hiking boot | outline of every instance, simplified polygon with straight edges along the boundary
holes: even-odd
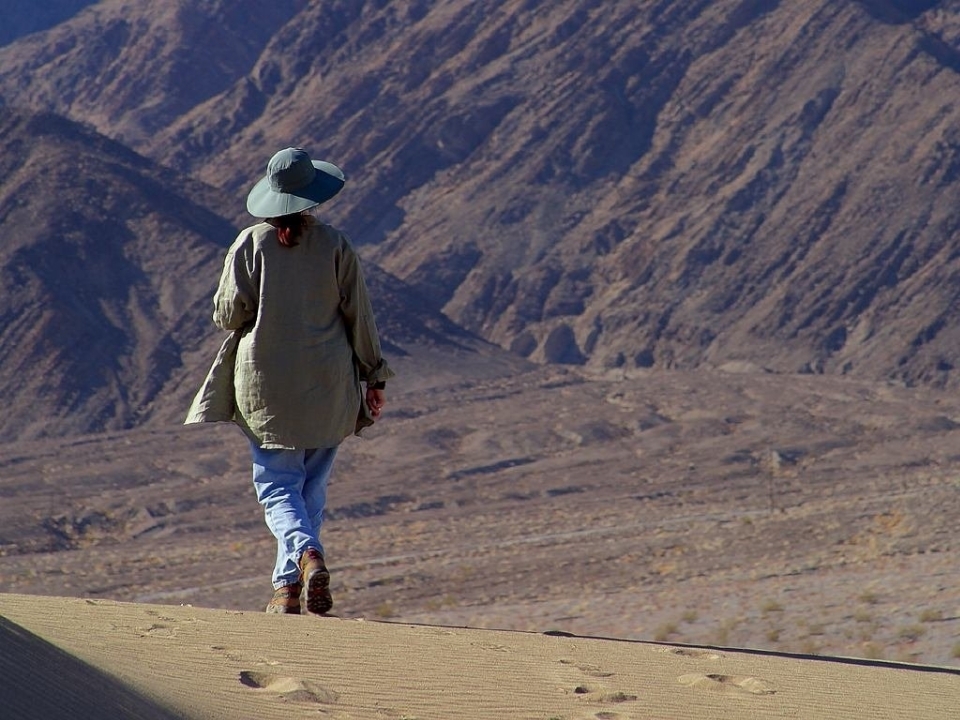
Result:
[[[276,589],[274,594],[270,601],[266,607],[266,612],[273,614],[301,614],[300,596],[302,591],[302,585],[296,583]]]
[[[314,614],[326,614],[333,606],[333,601],[329,589],[329,573],[325,565],[323,557],[316,548],[308,548],[300,558],[301,579],[306,589],[306,607],[308,612]]]

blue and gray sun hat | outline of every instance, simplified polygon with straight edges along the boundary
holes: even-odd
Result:
[[[247,198],[247,211],[256,218],[272,218],[303,211],[327,201],[336,195],[344,187],[345,175],[336,165],[323,161],[312,161],[307,152],[299,148],[287,148],[276,153],[268,162],[266,175],[257,182],[250,191]]]

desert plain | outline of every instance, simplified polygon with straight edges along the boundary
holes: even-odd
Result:
[[[190,633],[209,622],[225,622],[241,647],[220,691],[233,701],[202,701],[199,687],[188,692],[189,717],[237,717],[233,702],[253,697],[252,686],[306,717],[524,717],[537,718],[704,717],[951,717],[960,698],[960,598],[955,531],[960,485],[960,400],[949,392],[832,376],[775,374],[744,364],[691,372],[641,371],[600,373],[500,359],[426,354],[401,358],[387,414],[376,426],[342,444],[322,537],[332,574],[335,618],[266,618],[274,547],[250,487],[246,441],[233,426],[181,426],[173,422],[131,431],[4,445],[0,486],[0,616],[98,667],[119,672],[149,697],[170,699],[156,680],[147,681],[122,658],[153,650],[154,635],[169,638],[160,655],[175,666],[191,653],[208,652],[200,673],[208,673],[213,636],[197,640]],[[361,692],[363,671],[373,672],[393,700],[372,714],[378,700],[297,704],[296,698],[324,693],[281,683],[270,662],[320,688],[324,677],[303,668],[329,655],[320,645],[328,635],[340,649],[334,684]],[[822,679],[801,682],[806,700],[777,698],[774,685],[809,671],[851,683],[849,693],[823,695]],[[511,661],[565,675],[526,695],[499,683],[523,683]],[[905,715],[888,701],[904,672],[919,715]],[[671,677],[657,703],[642,680],[646,671]],[[402,665],[408,680],[372,671],[385,653]],[[482,685],[507,694],[506,704],[485,704]],[[177,682],[199,671],[184,659]],[[862,696],[879,694],[875,711],[866,712]],[[597,681],[624,673],[630,666],[630,683]],[[408,707],[400,701],[407,680],[415,686]],[[566,700],[543,704],[549,686]],[[576,681],[580,665],[602,674]],[[719,711],[732,695],[744,708]],[[476,651],[508,664],[483,665]],[[78,627],[99,628],[93,643]]]

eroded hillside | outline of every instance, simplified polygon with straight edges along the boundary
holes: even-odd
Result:
[[[275,148],[296,143],[345,167],[350,185],[329,212],[363,247],[365,255],[399,280],[412,306],[442,312],[462,327],[531,360],[621,368],[726,366],[793,372],[828,372],[948,386],[958,382],[957,259],[960,65],[960,3],[850,0],[795,3],[737,0],[678,2],[521,1],[283,2],[262,11],[248,2],[142,4],[102,0],[51,28],[0,47],[0,96],[6,105],[52,111],[79,121],[218,191],[217,213],[244,224],[243,195]],[[76,346],[55,335],[43,357],[72,357]],[[58,207],[70,213],[87,201],[82,193],[59,196]],[[210,280],[200,273],[183,297],[201,296]],[[24,175],[8,174],[3,193],[17,196]],[[186,328],[199,322],[187,305],[177,309]],[[110,293],[94,283],[84,290],[101,303]],[[135,347],[149,335],[123,334],[117,341]],[[10,311],[13,322],[25,322],[22,308]],[[7,212],[0,221],[8,229],[16,218]]]

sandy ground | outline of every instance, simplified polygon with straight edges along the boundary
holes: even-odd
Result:
[[[953,718],[960,698],[960,670],[901,666],[887,662],[800,658],[768,654],[514,632],[424,626],[327,618],[270,616],[260,613],[17,595],[0,595],[0,700],[6,717],[55,720],[93,717],[225,719],[246,718],[388,718],[392,720],[479,718],[619,720],[629,718],[919,718]]]
[[[390,415],[363,439],[349,439],[338,459],[324,534],[338,621],[320,621],[337,632],[401,633],[400,645],[447,637],[442,630],[400,629],[383,621],[527,634],[453,635],[496,646],[564,640],[540,636],[553,631],[618,641],[600,646],[629,654],[625,667],[646,667],[646,657],[664,659],[673,675],[652,706],[590,701],[609,692],[648,698],[650,680],[616,668],[625,681],[579,693],[552,678],[561,703],[526,707],[509,680],[487,679],[490,717],[697,717],[669,709],[699,696],[715,710],[735,702],[773,717],[790,717],[781,695],[744,695],[727,681],[680,684],[682,675],[759,677],[779,687],[795,672],[859,673],[873,665],[840,666],[797,659],[831,656],[960,668],[960,579],[955,531],[960,503],[960,400],[946,393],[818,376],[712,373],[639,373],[626,377],[594,377],[570,370],[537,369],[505,376],[409,385],[391,395]],[[249,485],[248,455],[234,428],[162,426],[124,433],[0,446],[0,593],[84,598],[70,608],[108,608],[120,600],[168,607],[183,639],[189,614],[208,608],[247,623],[260,643],[260,612],[267,599],[274,548]],[[704,662],[628,640],[724,648],[720,671]],[[548,661],[536,677],[573,677],[575,664],[605,666],[596,655],[571,656],[572,666],[563,666],[564,651]],[[37,599],[37,618],[3,613],[14,623],[76,652],[42,628],[52,601]],[[435,696],[408,705],[386,698],[394,717],[441,717]],[[839,701],[836,677],[807,678],[804,702]],[[314,710],[368,718],[364,699],[344,707],[318,705]],[[421,684],[445,683],[407,658],[405,668]],[[473,679],[473,655],[443,656],[439,645],[434,650]],[[408,682],[376,671],[398,687],[383,690],[393,699]],[[785,659],[739,653],[730,647],[796,656]],[[775,674],[765,665],[777,661],[803,669]],[[468,683],[460,693],[477,703],[484,693]],[[526,709],[498,716],[497,701]],[[275,697],[240,685],[241,697]],[[102,634],[105,651],[125,635]],[[763,666],[726,667],[733,657]],[[957,704],[940,690],[941,709]],[[261,670],[248,662],[230,674]],[[555,697],[540,683],[536,697]],[[889,713],[875,717],[937,717]],[[300,665],[282,676],[301,677]],[[283,651],[270,661],[290,662]]]

